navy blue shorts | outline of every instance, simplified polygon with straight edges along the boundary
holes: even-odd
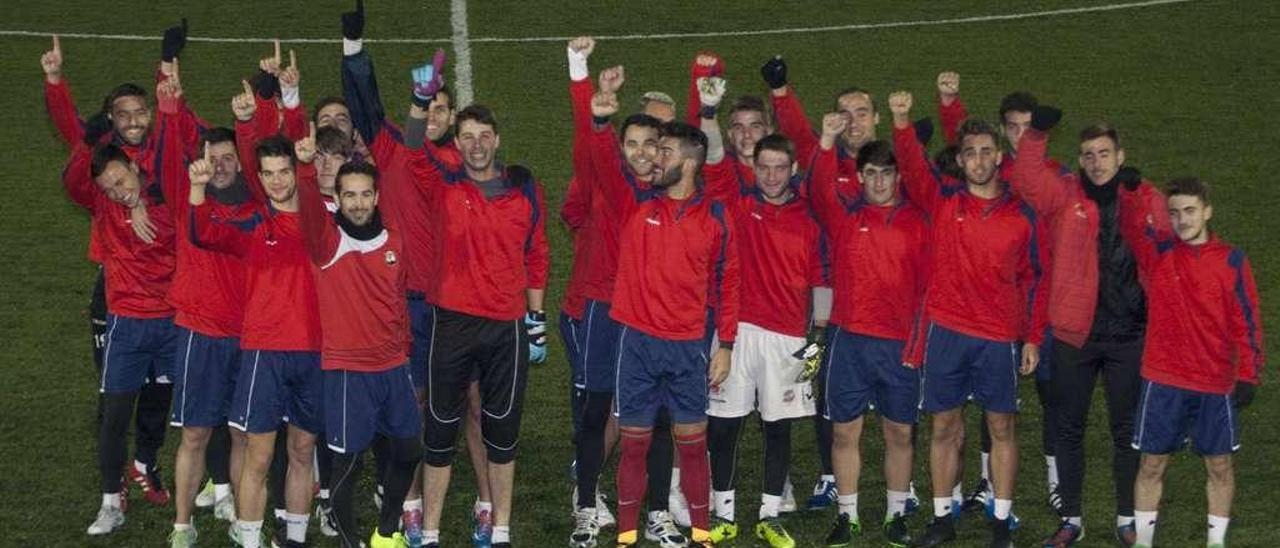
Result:
[[[240,366],[241,355],[238,337],[212,337],[198,333],[186,328],[178,327],[178,348],[175,354],[173,402],[169,424],[176,427],[213,427],[227,424]]]
[[[1132,447],[1143,453],[1164,455],[1175,452],[1189,436],[1197,453],[1204,456],[1214,456],[1231,454],[1240,448],[1237,415],[1232,406],[1230,395],[1212,394],[1169,386],[1144,379],[1141,398],[1135,421]]]
[[[435,306],[427,302],[420,296],[411,296],[407,298],[412,337],[410,356],[411,371],[414,386],[421,390],[425,385],[426,374],[431,355],[431,347],[434,340],[435,322]]]
[[[674,341],[658,338],[624,326],[620,337],[617,361],[615,411],[621,426],[636,427],[652,427],[659,409],[665,407],[669,412],[674,423],[688,424],[706,421],[708,404],[708,346],[703,339],[688,341]]]
[[[144,383],[153,382],[160,384],[172,384],[172,372],[177,334],[172,317],[148,319],[130,318],[108,313],[103,363],[100,380],[100,393],[126,393],[139,391]]]
[[[902,366],[903,342],[858,334],[834,326],[830,329],[823,369],[819,374],[824,384],[825,417],[834,422],[849,422],[863,415],[872,404],[882,417],[898,423],[913,424],[918,420],[920,381],[920,371]]]
[[[292,351],[244,350],[228,423],[235,428],[251,433],[264,433],[276,431],[285,421],[309,433],[317,434],[322,431],[322,414],[323,378],[321,374],[320,352]]]
[[[932,414],[961,407],[970,396],[988,412],[1005,413],[1017,413],[1018,379],[1021,356],[1020,344],[1013,342],[1000,342],[969,336],[932,323],[927,335],[923,375],[921,409]]]
[[[588,300],[579,332],[583,378],[582,387],[591,392],[606,392],[611,393],[615,392],[618,345],[618,341],[623,327],[609,316],[611,308],[610,303],[592,300]]]
[[[339,453],[358,454],[369,446],[377,433],[393,439],[419,438],[422,431],[422,419],[408,365],[404,364],[385,371],[375,372],[362,372],[342,370],[324,370],[325,418],[325,434],[328,447]]]

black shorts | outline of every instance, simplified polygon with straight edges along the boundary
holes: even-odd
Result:
[[[484,318],[436,307],[433,343],[426,374],[428,420],[450,423],[460,419],[465,411],[468,388],[471,381],[479,381],[483,413],[495,419],[519,416],[526,386],[529,361],[527,334],[520,319],[505,321]]]

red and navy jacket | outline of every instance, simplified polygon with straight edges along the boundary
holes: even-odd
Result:
[[[299,182],[298,191],[302,229],[307,251],[315,270],[315,286],[322,318],[322,368],[367,372],[386,371],[407,362],[410,337],[408,313],[405,298],[406,271],[402,262],[403,243],[398,233],[384,227],[371,239],[356,239],[334,221],[338,213],[328,213],[315,182]],[[380,211],[374,219],[381,225]]]
[[[837,195],[835,180],[838,176],[837,151],[818,148],[806,181],[815,211],[831,238],[834,300],[830,322],[847,331],[880,338],[907,341],[918,322],[929,277],[931,228],[927,216],[920,208],[899,194],[899,203],[889,206],[869,205],[862,197],[847,206]]]
[[[573,259],[570,274],[561,305],[561,311],[572,318],[581,320],[585,311],[586,293],[586,279],[589,271],[595,267],[588,250],[593,231],[590,227],[592,222],[594,174],[589,146],[592,119],[590,108],[590,100],[594,90],[589,77],[580,81],[571,82],[570,94],[574,125],[573,158],[573,173],[560,213],[561,219],[573,237]]]
[[[550,259],[545,230],[546,207],[542,187],[533,177],[519,185],[502,170],[506,191],[489,199],[466,172],[448,161],[451,157],[428,140],[422,149],[411,149],[411,167],[417,184],[425,189],[434,226],[431,232],[434,237],[433,263],[428,267],[433,274],[425,299],[446,309],[495,320],[510,321],[523,317],[527,309],[526,289],[545,289],[549,273]]]
[[[753,182],[746,184],[737,173],[737,164],[727,157],[720,162],[703,166],[706,196],[726,195],[721,201],[727,204],[734,221],[733,231],[738,243],[740,270],[739,321],[752,324],[774,332],[796,337],[805,337],[812,314],[812,288],[830,286],[826,250],[826,241],[807,200],[797,190],[788,202],[778,205],[769,203]],[[736,189],[729,192],[714,189]]]
[[[777,132],[791,140],[794,144],[800,170],[806,172],[811,169],[809,162],[814,158],[819,145],[819,136],[811,126],[794,88],[788,86],[784,95],[770,95],[775,117],[778,125]],[[838,171],[836,191],[845,204],[851,204],[861,196],[861,190],[856,159],[857,150],[848,150],[837,141],[836,148]]]
[[[932,223],[932,257],[929,283],[925,299],[925,312],[929,320],[949,329],[974,337],[1001,342],[1020,341],[1042,345],[1046,322],[1048,279],[1048,236],[1045,223],[1030,206],[1011,193],[1003,181],[992,181],[1005,186],[999,197],[989,200],[972,195],[964,185],[944,184],[917,140],[913,126],[894,129],[894,142],[901,178],[911,200],[920,206]]]
[[[1186,244],[1165,225],[1155,222],[1156,218],[1168,215],[1165,198],[1151,185],[1141,185],[1137,191],[1120,190],[1120,220],[1123,237],[1133,250],[1139,264],[1139,277],[1148,298],[1148,319],[1143,354],[1141,375],[1145,380],[1193,391],[1215,394],[1230,394],[1237,381],[1258,385],[1265,360],[1258,294],[1250,263],[1244,252],[1213,236],[1203,245]]]

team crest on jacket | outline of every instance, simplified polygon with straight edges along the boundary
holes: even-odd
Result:
[[[1087,219],[1087,213],[1082,203],[1077,202],[1074,207],[1074,214],[1083,219]]]
[[[396,255],[394,251],[388,249],[384,255],[386,264],[391,265],[395,265],[398,260]]]

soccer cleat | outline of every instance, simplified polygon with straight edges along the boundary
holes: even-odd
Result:
[[[793,485],[789,477],[785,481],[778,510],[779,514],[787,514],[797,511],[797,504],[795,498]]]
[[[986,519],[989,521],[995,521],[994,506],[995,499],[993,495],[987,499],[985,513]],[[1010,524],[1010,530],[1017,530],[1020,526],[1020,518],[1011,510],[1010,515],[1008,519]]]
[[[321,498],[317,497],[316,502],[315,517],[322,535],[326,537],[336,537],[338,534],[334,521],[331,504],[329,498]]]
[[[170,493],[162,484],[158,469],[154,466],[146,473],[139,471],[135,465],[125,465],[125,473],[131,482],[137,484],[142,490],[144,498],[150,503],[157,506],[166,506],[170,499]]]
[[[1057,485],[1053,485],[1048,494],[1048,504],[1056,513],[1060,515],[1062,510],[1062,499]]]
[[[829,507],[835,504],[838,500],[838,495],[835,482],[826,480],[820,478],[814,486],[812,495],[808,498],[808,510],[821,510]]]
[[[489,548],[491,544],[493,525],[491,510],[473,510],[472,522],[473,524],[472,541],[475,548]]]
[[[214,518],[234,523],[236,521],[234,495],[230,494],[217,500],[214,505]]]
[[[926,529],[924,534],[914,540],[911,546],[922,548],[929,548],[939,546],[956,539],[955,524],[955,520],[948,516],[934,518]]]
[[[988,508],[989,503],[995,499],[989,481],[985,478],[980,480],[972,492],[964,499],[962,507],[964,511],[971,512],[979,511]]]
[[[1084,532],[1082,527],[1074,524],[1069,521],[1064,519],[1054,533],[1044,541],[1043,548],[1065,548],[1073,545],[1084,538]]]
[[[688,541],[677,527],[671,514],[666,511],[650,511],[649,520],[645,527],[644,536],[649,541],[658,543],[663,548],[680,548],[687,545]]]
[[[381,536],[375,528],[370,538],[369,548],[406,548],[408,545],[403,534],[399,532],[395,532],[390,536]]]
[[[834,548],[848,546],[852,544],[854,536],[858,535],[861,530],[860,523],[855,520],[851,520],[847,513],[839,513],[832,529],[826,538],[826,546]]]
[[[691,519],[687,500],[678,485],[672,485],[668,499],[668,510],[672,519],[681,527],[691,527]]]
[[[416,509],[403,512],[401,520],[404,536],[409,547],[414,548],[421,548],[423,535],[422,524],[422,511]]]
[[[121,508],[109,505],[103,505],[100,509],[95,519],[87,529],[87,534],[92,536],[103,535],[110,533],[121,527],[125,521],[124,513]]]
[[[894,518],[886,520],[883,526],[883,531],[887,541],[890,546],[901,548],[911,545],[911,539],[905,516],[898,514]]]
[[[205,483],[201,490],[196,497],[194,502],[197,508],[206,508],[214,506],[216,502],[216,490],[212,479],[208,479]]]
[[[731,521],[726,520],[717,516],[712,516],[709,531],[709,538],[715,543],[719,543],[734,539],[737,537],[739,529],[737,524]]]
[[[193,526],[183,530],[172,529],[168,539],[171,548],[190,548],[195,546],[198,535]]]
[[[758,522],[755,528],[756,537],[768,543],[771,548],[795,548],[796,544],[795,541],[785,529],[778,518],[767,518]]]
[[[992,535],[992,539],[988,546],[991,548],[1013,548],[1012,537],[1011,518],[999,520],[993,520],[991,523]]]
[[[616,519],[609,509],[607,497],[602,492],[597,492],[596,499],[596,504],[597,522],[601,528],[614,526],[616,523]]]
[[[578,508],[574,514],[574,528],[570,535],[569,544],[570,548],[594,548],[597,544],[597,538],[600,530],[600,526],[597,520],[597,512],[595,508]]]
[[[1115,530],[1115,537],[1118,545],[1126,548],[1135,546],[1137,541],[1136,525],[1132,521],[1121,526],[1118,526]]]

